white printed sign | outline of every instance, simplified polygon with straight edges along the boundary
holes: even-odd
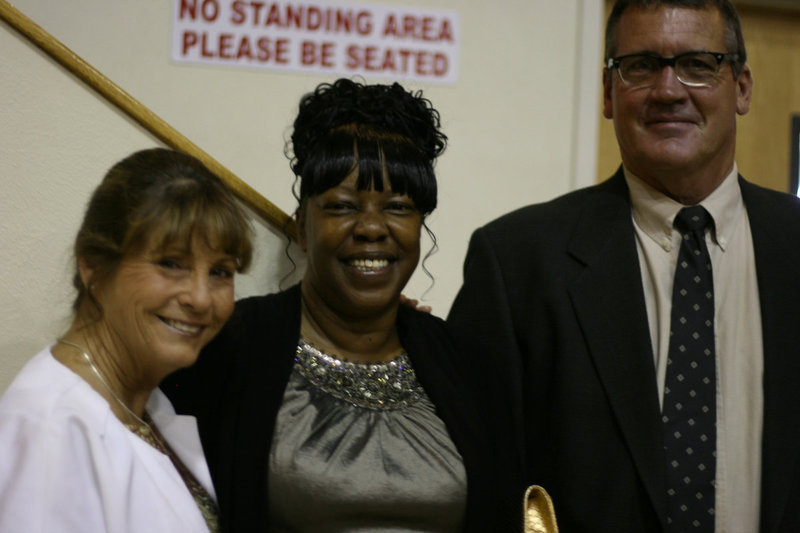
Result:
[[[354,75],[447,84],[455,84],[458,74],[458,51],[459,21],[458,14],[452,11],[368,4],[329,2],[322,0],[312,3],[288,1],[273,2],[233,0],[175,0],[172,45],[172,57],[174,61],[280,70],[349,77]]]

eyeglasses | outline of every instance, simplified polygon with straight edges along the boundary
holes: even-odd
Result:
[[[650,87],[656,84],[657,79],[664,67],[669,66],[673,68],[679,81],[683,84],[690,87],[707,87],[712,85],[718,78],[723,62],[734,62],[739,60],[738,54],[729,54],[701,51],[684,53],[673,57],[667,58],[652,54],[632,54],[608,59],[606,65],[608,69],[616,68],[620,78],[626,85],[638,88]]]

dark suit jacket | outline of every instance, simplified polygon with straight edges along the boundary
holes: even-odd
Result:
[[[474,232],[464,266],[464,283],[447,320],[465,335],[472,335],[479,349],[492,353],[514,399],[509,407],[515,424],[509,430],[518,437],[530,481],[542,484],[553,496],[561,532],[659,532],[666,522],[666,477],[657,387],[628,190],[621,169],[613,178],[599,185],[570,193],[553,201],[516,210]],[[800,262],[800,203],[796,198],[752,185],[739,177],[754,242],[764,338],[764,411],[761,531],[800,531]]]
[[[201,439],[218,497],[223,531],[238,533],[269,530],[268,499],[268,461],[276,418],[292,368],[300,331],[301,308],[300,289],[298,285],[284,292],[237,301],[234,315],[220,334],[203,352],[195,366],[171,375],[161,386],[179,412],[197,416]],[[517,531],[522,515],[521,465],[511,462],[514,455],[505,453],[502,441],[494,440],[491,424],[503,422],[490,419],[484,414],[495,410],[486,400],[483,382],[473,382],[471,369],[445,323],[439,318],[401,306],[397,321],[398,334],[420,382],[432,401],[463,458],[467,474],[467,509],[465,531],[478,533]]]

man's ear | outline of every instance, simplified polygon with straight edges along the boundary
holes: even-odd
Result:
[[[753,83],[752,73],[749,65],[745,64],[736,81],[737,87],[737,114],[741,115],[745,115],[749,110],[752,93]]]

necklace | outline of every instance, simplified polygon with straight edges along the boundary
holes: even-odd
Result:
[[[408,408],[427,396],[418,380],[410,360],[405,351],[390,361],[370,363],[351,362],[324,352],[301,337],[295,355],[295,368],[312,386],[337,399],[361,408],[382,411]]]
[[[191,472],[183,463],[174,451],[166,444],[157,428],[152,422],[146,411],[144,415],[144,419],[135,414],[117,395],[104,378],[86,349],[77,344],[59,338],[57,342],[73,347],[79,351],[93,372],[116,402],[131,416],[137,421],[139,425],[122,422],[126,427],[136,435],[154,448],[168,457],[178,472],[199,508],[201,513],[211,533],[219,533],[218,516],[218,509],[215,501]]]
[[[163,453],[167,454],[167,448],[165,444],[153,430],[150,424],[135,413],[123,402],[111,387],[100,372],[87,350],[79,345],[63,339],[59,338],[58,342],[72,347],[80,351],[84,359],[87,363],[94,374],[111,396],[121,408],[137,422],[137,424],[122,422],[126,427],[136,435],[155,448]],[[148,418],[146,412],[144,418]]]

